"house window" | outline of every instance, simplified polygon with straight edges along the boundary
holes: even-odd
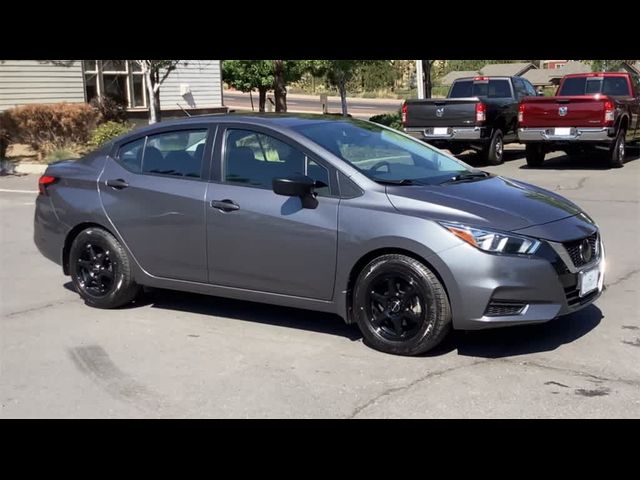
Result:
[[[112,98],[128,108],[145,108],[147,104],[147,98],[143,76],[140,66],[135,61],[119,60],[83,60],[83,66],[85,81],[85,95],[87,103],[97,97],[103,96]]]

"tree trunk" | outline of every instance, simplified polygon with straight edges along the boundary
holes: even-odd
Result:
[[[339,91],[341,99],[342,113],[343,117],[348,115],[347,102],[346,82],[343,80],[339,82]]]
[[[422,60],[423,70],[424,80],[423,78],[424,84],[425,98],[432,98],[432,91],[431,72],[432,62],[434,61],[428,60]]]
[[[265,112],[265,108],[267,91],[267,87],[259,87],[259,112]]]
[[[274,88],[275,104],[276,112],[287,112],[286,93],[286,86],[284,76],[284,64],[283,60],[274,60]]]
[[[154,86],[152,78],[152,74],[151,70],[147,67],[143,66],[143,70],[147,92],[149,112],[149,124],[153,124],[159,122],[159,91],[156,102],[156,93],[154,90]]]

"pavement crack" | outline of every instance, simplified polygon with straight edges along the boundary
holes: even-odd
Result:
[[[10,318],[28,313],[32,313],[41,310],[62,305],[76,301],[78,299],[72,298],[74,299],[69,299],[52,302],[37,306],[4,314],[4,318]]]
[[[432,378],[441,376],[450,372],[474,366],[491,361],[493,359],[486,359],[467,364],[436,371],[430,372],[418,378],[411,381],[405,385],[388,388],[377,394],[362,404],[357,407],[345,418],[352,419],[368,408],[376,403],[381,399],[410,389],[420,383]]]
[[[495,360],[519,365],[535,367],[543,369],[572,374],[578,376],[584,377],[596,381],[593,383],[606,382],[621,383],[629,386],[640,387],[640,380],[627,379],[618,377],[619,378],[606,377],[575,369],[563,367],[559,367],[536,362],[530,361],[517,362],[511,359],[504,358]]]
[[[557,191],[562,190],[566,191],[569,190],[573,191],[578,190],[582,188],[589,177],[585,176],[585,177],[580,178],[576,186],[574,187],[564,187],[561,185],[557,185],[555,190]]]
[[[616,279],[612,282],[606,284],[606,287],[609,288],[613,286],[615,286],[629,279],[633,276],[639,273],[640,273],[640,268],[635,268],[622,276]]]

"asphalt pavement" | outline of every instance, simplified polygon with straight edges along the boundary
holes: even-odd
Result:
[[[607,252],[606,291],[593,306],[543,325],[467,333],[455,332],[439,348],[422,357],[409,358],[386,355],[365,347],[356,326],[347,326],[339,318],[326,314],[183,293],[154,290],[132,307],[108,311],[85,307],[60,268],[40,255],[32,242],[34,204],[37,176],[0,176],[0,418],[212,418],[365,418],[369,417],[432,418],[513,418],[640,417],[640,256],[640,162],[637,157],[620,170],[603,169],[596,160],[574,160],[559,154],[539,169],[527,169],[520,146],[507,150],[506,164],[483,169],[546,187],[582,205],[601,227]],[[474,154],[462,154],[464,161],[476,162]]]

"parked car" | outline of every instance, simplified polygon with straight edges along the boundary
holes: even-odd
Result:
[[[486,162],[493,165],[503,163],[503,150],[506,143],[517,142],[518,103],[521,99],[528,95],[537,95],[533,85],[527,80],[520,77],[507,77],[480,76],[458,79],[453,82],[446,99],[417,99],[407,100],[402,106],[402,119],[405,132],[438,147],[449,149],[452,153],[457,154],[470,148],[480,152]]]
[[[385,352],[406,355],[420,354],[436,346],[451,328],[474,329],[544,322],[587,306],[601,294],[604,276],[604,253],[598,227],[579,207],[558,195],[534,186],[476,170],[450,155],[395,130],[373,123],[331,115],[202,116],[162,123],[130,132],[79,160],[51,164],[40,179],[35,215],[35,243],[44,256],[60,264],[87,305],[100,308],[125,306],[139,294],[141,285],[331,312],[359,325],[366,343]]]
[[[627,73],[609,73],[569,74],[562,79],[555,97],[524,98],[519,107],[519,142],[526,144],[526,159],[529,166],[536,167],[542,165],[546,153],[557,150],[562,150],[569,154],[599,150],[604,151],[610,167],[622,167],[624,163],[627,143],[640,141],[640,78]]]

